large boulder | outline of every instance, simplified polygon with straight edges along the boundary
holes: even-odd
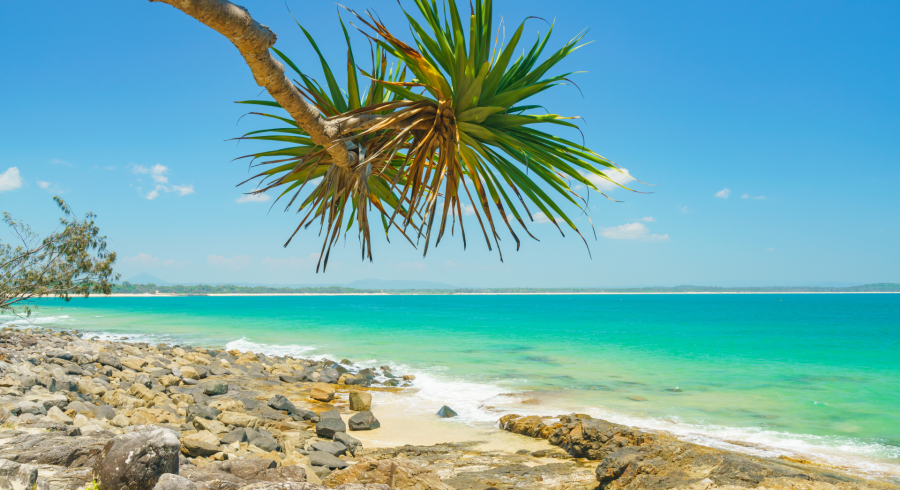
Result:
[[[38,472],[38,467],[27,464],[21,464],[0,458],[0,488],[14,490],[32,490],[37,482]]]
[[[325,439],[333,439],[334,435],[339,432],[346,432],[347,428],[343,420],[339,419],[321,419],[316,425],[315,430],[318,437]]]
[[[323,482],[326,486],[338,488],[342,485],[365,482],[366,483],[392,484],[392,488],[396,490],[453,490],[452,487],[442,482],[438,474],[430,469],[422,467],[406,459],[391,459],[377,460],[370,458],[362,458],[359,462],[349,468],[331,473]]]
[[[100,352],[97,362],[105,366],[108,366],[118,370],[122,370],[123,366],[120,359],[109,352],[108,351]]]
[[[181,445],[175,433],[170,430],[149,427],[118,436],[108,442],[94,464],[92,475],[100,490],[151,490],[156,484],[163,473],[178,473],[179,465],[179,456]]]
[[[349,420],[349,427],[351,431],[370,430],[376,429],[380,427],[380,422],[376,419],[371,411],[363,411],[352,416]]]
[[[369,392],[350,391],[349,398],[350,410],[359,412],[371,410],[372,396]]]
[[[311,446],[315,451],[323,451],[331,454],[335,456],[341,456],[347,452],[347,446],[339,442],[327,441],[322,441],[318,442],[314,442]],[[339,434],[345,434],[343,433],[336,433]]]
[[[213,455],[220,452],[219,446],[202,440],[189,439],[185,438],[181,442],[181,452],[187,456],[196,458],[197,457],[205,457]]]
[[[324,383],[318,382],[313,385],[313,386],[310,392],[310,397],[315,400],[323,402],[329,402],[334,399],[335,391],[334,387]]]
[[[362,443],[355,438],[343,432],[335,433],[333,440],[346,446],[348,452],[352,455],[356,455],[358,450],[362,449]]]

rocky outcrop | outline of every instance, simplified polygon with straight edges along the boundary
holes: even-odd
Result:
[[[455,490],[441,480],[440,476],[434,471],[410,461],[402,459],[391,459],[377,460],[370,458],[363,458],[352,467],[344,470],[334,472],[322,482],[326,485],[332,487],[347,483],[382,483],[395,490]]]

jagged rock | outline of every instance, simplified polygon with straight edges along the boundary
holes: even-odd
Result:
[[[192,420],[196,417],[212,420],[215,420],[221,412],[218,410],[205,405],[199,405],[195,404],[188,407],[186,411],[186,420]]]
[[[220,450],[219,445],[199,440],[183,438],[181,442],[181,452],[187,456],[192,457],[202,457],[211,456],[221,451]]]
[[[0,488],[12,490],[32,490],[37,482],[38,474],[38,467],[27,464],[21,464],[0,458]]]
[[[366,392],[350,391],[349,398],[350,410],[357,411],[371,411],[372,394]]]
[[[161,475],[157,483],[152,490],[197,490],[197,485],[189,480],[176,474],[168,473]]]
[[[332,439],[337,432],[346,432],[347,428],[345,423],[340,419],[321,419],[316,425],[315,430],[318,437],[325,439]]]
[[[99,354],[99,356],[96,362],[97,362],[105,366],[108,366],[117,370],[122,370],[123,366],[119,358],[108,352],[104,351]]]
[[[150,490],[155,486],[160,476],[165,473],[178,473],[179,454],[181,445],[175,433],[166,429],[156,429],[152,427],[115,437],[107,443],[94,466],[92,474],[100,490],[117,490],[121,489],[136,490]]]
[[[219,399],[221,400],[216,400],[209,404],[209,408],[217,410],[221,412],[227,412],[246,413],[246,408],[241,400],[233,399],[223,400]]]
[[[370,458],[363,458],[350,468],[331,473],[323,482],[326,486],[333,487],[343,484],[362,482],[369,483],[392,484],[392,488],[396,490],[454,490],[452,487],[442,482],[438,474],[434,471],[404,459],[391,459],[377,460]]]
[[[445,418],[456,417],[458,414],[448,406],[445,405],[441,407],[437,413],[438,417]]]
[[[260,423],[260,419],[257,417],[249,415],[245,413],[229,412],[223,412],[216,418],[225,425],[230,425],[244,427],[255,427]]]
[[[316,466],[326,467],[330,469],[342,469],[349,466],[347,462],[329,453],[322,451],[310,451],[308,455],[311,465]]]
[[[360,449],[362,449],[362,443],[358,440],[351,436],[343,432],[337,432],[334,436],[334,441],[342,444],[346,446],[347,450],[350,454],[355,456]]]
[[[380,427],[380,422],[376,419],[371,411],[363,411],[352,416],[349,420],[349,427],[351,431],[369,430],[373,430]]]

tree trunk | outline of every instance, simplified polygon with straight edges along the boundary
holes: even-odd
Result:
[[[338,166],[347,168],[356,163],[357,155],[348,151],[343,143],[334,143],[340,136],[340,125],[326,121],[320,115],[319,110],[305,99],[285,74],[283,65],[273,57],[269,50],[276,42],[276,36],[268,27],[255,22],[245,8],[233,4],[225,0],[149,0],[171,5],[225,36],[236,46],[250,68],[258,85],[264,87],[268,92],[291,116],[302,130],[307,132],[315,144],[324,147]]]

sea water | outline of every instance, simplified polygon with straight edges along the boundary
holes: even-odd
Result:
[[[696,443],[762,455],[810,458],[865,474],[895,478],[900,474],[900,294],[790,294],[698,295],[405,295],[359,296],[98,298],[44,301],[31,322],[42,326],[81,330],[112,339],[177,343],[309,357],[348,358],[360,364],[395,366],[395,372],[416,374],[415,393],[406,407],[410,416],[433,416],[432,411],[446,403],[461,415],[448,423],[492,427],[503,413],[551,415],[579,412],[630,425],[668,431]],[[28,326],[28,322],[5,316],[0,323]]]

